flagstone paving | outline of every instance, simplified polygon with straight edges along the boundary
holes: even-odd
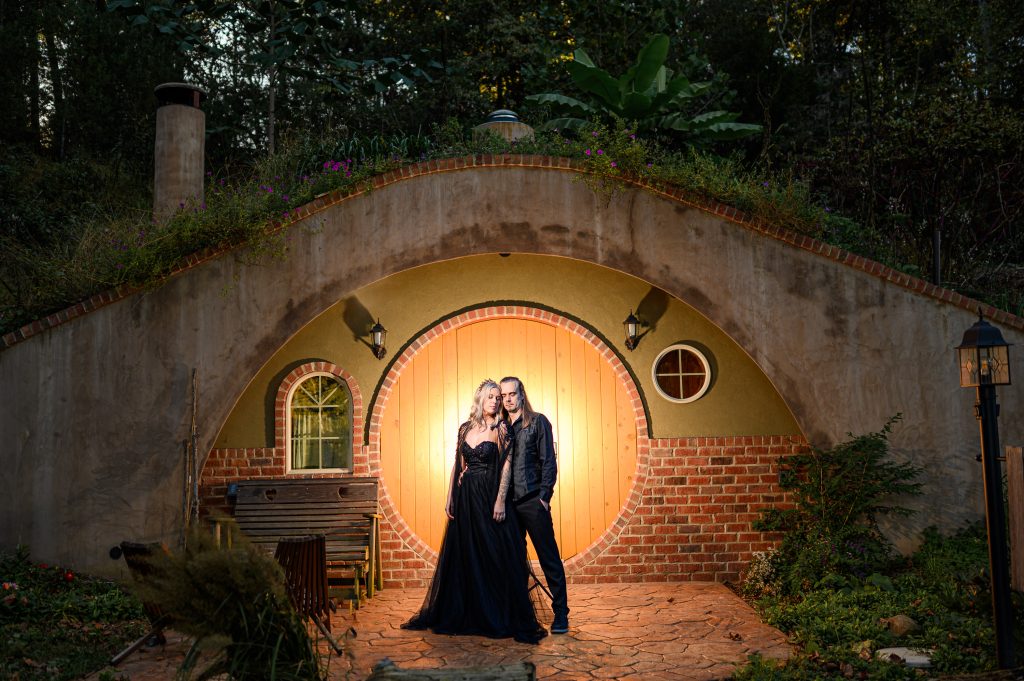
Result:
[[[410,617],[423,601],[424,589],[384,590],[356,612],[340,612],[331,619],[335,635],[351,628],[356,633],[346,641],[347,654],[330,658],[331,679],[365,679],[377,663],[388,658],[403,669],[488,666],[529,661],[536,665],[537,678],[555,681],[611,679],[635,680],[686,679],[702,680],[725,679],[754,652],[770,658],[788,658],[790,649],[782,633],[762,623],[751,608],[721,583],[689,583],[655,584],[569,585],[570,631],[565,635],[550,635],[535,645],[471,636],[451,636],[400,629],[400,624]],[[134,681],[153,681],[172,678],[189,642],[173,635],[165,648],[142,650],[122,664],[121,671]]]

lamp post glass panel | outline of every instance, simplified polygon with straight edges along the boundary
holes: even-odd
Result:
[[[1010,385],[1009,347],[998,329],[982,319],[979,313],[979,320],[965,332],[958,350],[961,387],[976,387],[977,399],[975,407],[980,428],[991,583],[998,664],[1001,669],[1011,669],[1016,665],[1013,647],[1013,622],[1010,597],[1006,523],[1002,495],[1002,478],[999,461],[998,412],[995,391],[995,385]]]
[[[378,319],[370,330],[371,344],[371,350],[377,359],[382,359],[386,353],[386,349],[385,345],[386,341],[387,330],[383,327]]]
[[[628,316],[623,322],[624,330],[626,338],[625,343],[627,349],[631,350],[635,349],[639,341],[640,329],[642,322],[634,314],[631,309]]]

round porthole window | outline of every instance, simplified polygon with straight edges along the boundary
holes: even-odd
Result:
[[[678,403],[687,403],[699,399],[707,390],[711,381],[711,372],[709,363],[703,353],[691,346],[683,344],[675,344],[660,352],[653,365],[652,374],[656,389],[667,400]]]

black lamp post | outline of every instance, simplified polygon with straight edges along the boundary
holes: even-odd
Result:
[[[1002,478],[999,461],[998,412],[995,385],[1010,385],[1009,344],[1005,342],[999,330],[982,319],[979,310],[979,320],[965,332],[961,343],[958,348],[961,387],[976,387],[977,399],[975,408],[980,427],[986,511],[986,520],[998,668],[1011,669],[1016,665],[1013,647],[1013,622],[1010,597],[1006,523],[1002,494]]]
[[[371,350],[377,359],[381,359],[385,356],[386,352],[385,344],[386,340],[387,330],[383,327],[378,319],[374,325],[370,328]]]

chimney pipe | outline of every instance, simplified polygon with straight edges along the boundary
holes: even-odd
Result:
[[[165,83],[154,88],[157,101],[156,132],[154,162],[154,194],[153,217],[159,223],[168,219],[185,204],[201,205],[204,200],[204,179],[203,174],[205,135],[205,115],[199,106],[208,93],[197,86],[184,83]]]

